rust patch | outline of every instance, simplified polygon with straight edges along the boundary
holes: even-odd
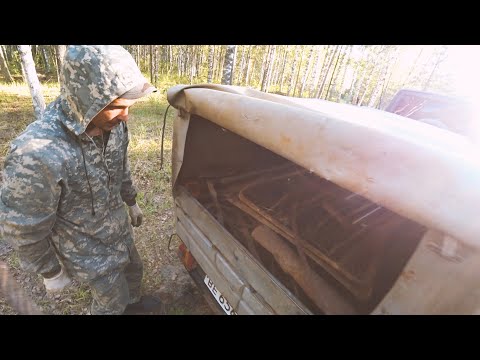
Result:
[[[410,270],[402,272],[401,277],[406,281],[410,281],[414,279],[415,277],[415,272],[413,270]]]
[[[291,138],[287,136],[281,135],[280,134],[281,138],[281,142],[285,144],[290,144],[291,142]]]

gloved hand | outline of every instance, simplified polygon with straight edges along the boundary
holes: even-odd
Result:
[[[44,280],[43,281],[47,292],[50,293],[61,291],[63,289],[71,283],[71,280],[67,273],[63,270],[62,266],[60,273],[51,278],[44,278]]]
[[[139,207],[138,204],[136,204],[132,206],[129,206],[129,213],[131,220],[131,224],[135,227],[137,227],[141,225],[143,220],[143,213]]]

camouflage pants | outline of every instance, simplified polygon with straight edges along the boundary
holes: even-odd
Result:
[[[122,314],[128,304],[136,302],[140,300],[141,287],[141,283],[143,275],[143,266],[142,261],[134,244],[130,250],[130,263],[120,272],[114,272],[104,276],[95,279],[89,283],[92,291],[93,299],[90,312],[93,315],[115,315]]]

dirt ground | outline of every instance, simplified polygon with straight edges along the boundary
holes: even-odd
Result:
[[[181,264],[174,262],[170,264],[158,264],[155,273],[159,283],[158,287],[143,292],[161,300],[165,307],[165,315],[209,315],[213,313],[188,274]],[[25,296],[31,301],[46,315],[87,315],[91,298],[90,290],[86,286],[74,281],[71,286],[60,293],[53,296],[46,293],[40,277],[34,274],[27,273],[13,266],[9,266],[9,272],[13,277],[17,284],[23,291]],[[16,306],[8,301],[6,296],[0,293],[0,315],[17,315],[21,313],[16,310]],[[8,244],[0,240],[0,260],[10,264],[15,257],[14,252]]]

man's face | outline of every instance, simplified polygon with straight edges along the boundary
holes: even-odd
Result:
[[[128,121],[128,115],[129,107],[133,105],[138,99],[133,100],[129,99],[118,98],[113,101],[92,119],[91,123],[97,127],[105,131],[110,131],[119,124],[123,121]]]

